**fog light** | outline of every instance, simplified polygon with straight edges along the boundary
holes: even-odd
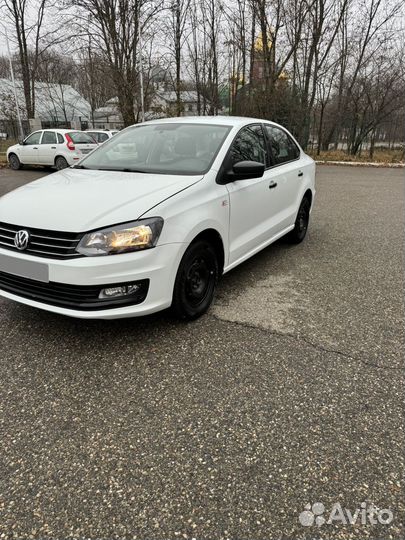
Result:
[[[140,289],[140,285],[136,284],[129,284],[129,285],[113,287],[106,288],[101,290],[99,296],[100,299],[113,298],[121,297],[130,295],[136,293]]]

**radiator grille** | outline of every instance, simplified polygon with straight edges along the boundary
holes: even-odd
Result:
[[[41,257],[45,257],[57,259],[66,259],[79,257],[82,255],[76,252],[76,248],[83,234],[84,233],[59,232],[15,225],[4,223],[0,223],[0,247],[15,251],[19,251],[14,243],[14,238],[16,233],[21,230],[27,230],[30,236],[28,246],[23,252],[29,254]]]

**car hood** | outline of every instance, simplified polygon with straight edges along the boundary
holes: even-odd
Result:
[[[58,231],[81,232],[138,219],[149,210],[161,202],[201,180],[204,176],[178,176],[172,175],[72,169],[66,169],[18,188],[0,198],[0,222],[24,226]]]

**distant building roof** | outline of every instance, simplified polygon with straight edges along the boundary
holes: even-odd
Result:
[[[197,91],[180,91],[180,101],[184,103],[190,102],[195,103],[198,101],[198,95]],[[177,96],[175,91],[164,91],[157,94],[166,101],[170,103],[175,103],[177,100]]]
[[[57,121],[61,122],[70,121],[77,117],[82,117],[83,120],[90,118],[91,112],[91,106],[71,85],[62,85],[43,82],[35,82],[35,116],[39,118],[43,121]],[[0,79],[0,118],[7,118],[7,106],[9,113],[15,110],[13,88],[11,80],[5,79]],[[26,117],[25,106],[25,102],[22,81],[18,80],[16,82],[17,93],[21,114]]]

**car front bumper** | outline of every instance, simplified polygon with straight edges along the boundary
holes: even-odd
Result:
[[[164,309],[171,306],[174,283],[178,267],[182,256],[187,246],[181,243],[161,245],[149,250],[117,255],[94,257],[84,257],[67,260],[60,260],[30,256],[4,249],[0,249],[0,255],[37,263],[39,265],[47,264],[49,275],[49,285],[57,286],[68,286],[95,288],[103,289],[107,286],[137,282],[148,281],[148,288],[146,297],[142,302],[130,304],[114,307],[111,302],[107,309],[103,309],[102,301],[95,310],[86,306],[86,309],[68,308],[32,298],[28,294],[24,296],[7,289],[3,289],[0,282],[0,296],[34,307],[68,316],[87,319],[111,319],[147,315]],[[35,281],[35,291],[37,283],[39,288],[48,285]],[[12,274],[6,274],[12,278]]]

